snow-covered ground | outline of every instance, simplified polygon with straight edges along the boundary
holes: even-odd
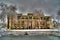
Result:
[[[8,30],[11,31],[60,31],[60,29],[24,29],[22,30]]]

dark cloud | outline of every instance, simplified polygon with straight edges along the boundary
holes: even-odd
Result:
[[[0,0],[0,2],[3,2],[9,4],[13,4],[17,5],[17,7],[20,11],[21,12],[31,12],[35,10],[36,9],[40,9],[45,10],[43,11],[47,14],[56,15],[57,11],[60,7],[60,0]]]

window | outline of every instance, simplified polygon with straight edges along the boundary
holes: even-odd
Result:
[[[24,17],[21,18],[24,19]]]
[[[32,19],[37,19],[35,17]]]
[[[42,21],[42,16],[41,19]]]
[[[49,17],[47,17],[46,20],[47,22],[49,19]]]
[[[20,16],[18,16],[18,19],[20,19]]]
[[[24,23],[24,21],[21,22]]]
[[[46,20],[46,18],[43,19]]]
[[[25,18],[28,19],[28,17]]]
[[[30,19],[32,19],[31,15],[29,18]]]

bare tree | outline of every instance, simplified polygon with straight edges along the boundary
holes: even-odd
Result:
[[[0,14],[0,18],[3,22],[4,24],[5,22],[7,17],[12,16],[13,16],[14,20],[15,19],[17,19],[16,14],[18,14],[14,11],[16,11],[16,6],[10,5],[9,7],[8,5],[4,3],[0,3],[0,10],[3,12]],[[16,21],[17,20],[15,20],[15,21]]]
[[[7,14],[8,17],[11,16],[14,18],[15,23],[17,23],[17,15],[16,10],[16,6],[11,5],[8,7]]]
[[[0,8],[1,6],[0,10],[3,12],[0,14],[0,19],[4,22],[5,22],[6,12],[5,12],[7,8],[7,5],[3,3],[0,3]]]
[[[60,8],[57,13],[58,24],[60,21]]]
[[[44,16],[44,14],[42,10],[43,9],[39,10],[36,9],[32,12],[37,15]]]

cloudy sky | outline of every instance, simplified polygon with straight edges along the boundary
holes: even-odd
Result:
[[[52,15],[56,15],[57,14],[57,10],[59,10],[60,6],[60,0],[0,0],[0,2],[4,2],[4,3],[16,5],[19,10],[19,12],[31,12],[35,10],[36,9],[40,10],[41,9],[47,14]]]

